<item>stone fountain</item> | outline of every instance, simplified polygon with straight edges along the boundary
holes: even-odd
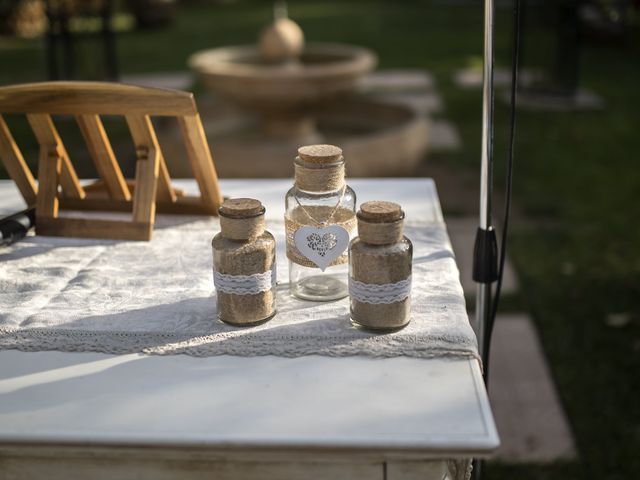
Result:
[[[408,174],[425,152],[428,132],[426,120],[407,107],[376,101],[354,94],[361,78],[376,68],[377,56],[368,49],[344,44],[305,43],[303,32],[297,24],[289,19],[281,6],[277,4],[275,21],[261,32],[258,45],[225,47],[196,52],[189,58],[188,63],[204,85],[214,93],[217,101],[210,103],[199,99],[200,109],[220,174],[227,177],[242,176],[290,176],[292,161],[298,146],[311,143],[335,143],[342,146],[348,161],[349,174],[356,176]]]

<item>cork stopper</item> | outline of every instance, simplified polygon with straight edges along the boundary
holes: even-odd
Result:
[[[254,239],[263,234],[265,222],[264,217],[265,209],[261,202],[257,200],[249,198],[238,198],[236,199],[226,199],[219,209],[221,233],[225,237],[234,240],[249,240]]]
[[[333,164],[342,161],[343,157],[342,153],[342,149],[333,145],[321,144],[319,145],[312,145],[300,147],[298,150],[298,156],[303,162],[319,164]]]
[[[389,223],[404,219],[404,213],[399,204],[393,202],[381,201],[371,201],[362,204],[358,213],[358,218],[370,223]]]
[[[344,186],[345,168],[341,148],[331,145],[311,145],[298,148],[298,155],[294,162],[296,186],[301,190],[313,192],[326,192],[338,190]]]
[[[357,213],[358,225],[358,233],[361,240],[374,245],[384,245],[396,242],[402,239],[404,213],[399,205],[393,202],[379,201],[371,201],[361,205],[360,209]]]
[[[264,213],[265,209],[259,200],[248,198],[237,198],[233,199],[229,199],[225,200],[219,209],[219,214],[226,217],[238,219],[255,217]]]

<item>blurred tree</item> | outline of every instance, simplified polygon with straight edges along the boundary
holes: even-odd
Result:
[[[612,40],[623,41],[627,38],[633,13],[632,0],[524,0],[523,5],[523,22],[524,28],[521,66],[534,74],[525,78],[528,83],[521,86],[526,94],[571,99],[576,97],[580,83],[580,60],[585,41],[596,41],[601,44]]]
[[[67,79],[86,79],[86,75],[79,74],[76,60],[78,45],[88,38],[96,38],[100,40],[103,52],[100,72],[95,76],[103,79],[116,80],[118,76],[118,70],[115,41],[112,21],[114,6],[112,0],[45,0],[48,26],[46,38],[48,72],[50,80]],[[93,18],[99,20],[99,28],[95,30],[88,28],[72,28],[72,20],[79,18]]]
[[[151,28],[168,25],[174,21],[176,9],[176,0],[128,0],[127,2],[136,20],[137,25],[142,28]]]
[[[576,94],[579,84],[580,53],[582,40],[579,16],[579,10],[584,0],[526,0],[523,4],[523,23],[524,27],[522,57],[521,64],[523,68],[535,71],[534,80],[531,84],[523,85],[525,90],[542,94],[566,97],[572,97]]]
[[[45,10],[45,6],[43,0],[0,0],[0,32],[6,33],[20,37],[27,38],[32,38],[37,37],[43,34],[47,27],[47,20]]]
[[[627,39],[633,13],[633,5],[631,0],[593,0],[585,3],[581,9],[580,14],[581,21],[584,26],[586,36],[600,41],[604,40],[623,41]],[[640,6],[640,2],[636,1],[636,8]]]

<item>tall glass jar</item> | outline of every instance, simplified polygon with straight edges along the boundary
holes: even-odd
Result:
[[[272,234],[265,230],[265,223],[264,219],[265,209],[259,200],[244,198],[226,200],[219,209],[221,231],[212,239],[214,276],[214,283],[216,291],[218,319],[226,323],[238,326],[250,326],[265,322],[275,316],[276,286],[276,256],[275,240]]]
[[[328,301],[343,298],[348,295],[348,242],[355,236],[356,228],[355,208],[356,198],[355,192],[345,183],[344,157],[340,148],[332,145],[313,145],[300,148],[294,162],[295,170],[295,184],[287,193],[285,200],[285,221],[287,236],[287,256],[289,260],[290,293],[298,298],[315,301]]]

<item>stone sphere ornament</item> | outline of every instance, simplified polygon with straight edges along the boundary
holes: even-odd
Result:
[[[259,49],[262,56],[265,60],[274,63],[285,63],[300,57],[304,49],[304,35],[297,23],[287,18],[279,18],[263,30],[260,36],[259,43]]]

